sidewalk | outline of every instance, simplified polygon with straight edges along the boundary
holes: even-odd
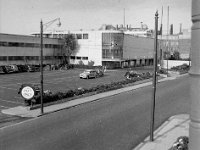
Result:
[[[169,150],[177,139],[178,137],[183,136],[188,136],[189,134],[189,115],[187,114],[180,114],[182,115],[177,115],[170,118],[164,123],[155,131],[154,132],[154,141],[152,142],[150,141],[150,137],[148,137],[141,143],[135,148],[132,150]]]

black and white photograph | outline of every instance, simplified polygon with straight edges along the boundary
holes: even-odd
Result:
[[[0,150],[200,150],[200,14],[200,0],[73,0],[0,0]]]

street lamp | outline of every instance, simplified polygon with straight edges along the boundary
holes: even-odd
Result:
[[[155,15],[155,30],[154,45],[154,71],[152,85],[153,85],[152,87],[153,91],[152,89],[152,95],[151,110],[151,114],[150,129],[150,141],[154,141],[154,133],[153,135],[154,130],[154,126],[155,112],[155,105],[156,89],[156,80],[157,76],[156,78],[157,74],[157,43],[158,45],[157,41],[157,37],[158,25],[158,10]]]
[[[45,25],[45,29],[46,29],[53,23],[58,20],[60,22],[57,24],[59,28],[61,25],[60,18],[57,18],[53,20],[49,22],[48,22],[45,24],[44,25],[42,21],[41,19],[40,26],[40,39],[41,37],[40,41],[41,39],[40,47],[41,51],[40,49],[40,71],[41,73],[40,78],[40,82],[41,86],[40,90],[41,106],[41,116],[44,112],[43,107],[43,90],[44,92],[43,87],[43,28]]]

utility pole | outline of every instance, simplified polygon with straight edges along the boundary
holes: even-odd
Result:
[[[168,5],[168,10],[167,15],[168,13],[167,18],[167,77],[168,75],[168,65],[169,53],[168,55],[169,51],[169,45],[170,47],[169,42],[169,7]]]
[[[189,72],[190,84],[190,99],[189,99],[191,102],[190,115],[189,134],[189,150],[199,150],[200,148],[200,41],[200,8],[200,0],[192,0],[192,20],[193,26],[192,24],[191,43],[191,67]]]
[[[40,76],[41,84],[40,91],[41,105],[41,115],[44,113],[43,108],[43,23],[41,19],[40,26],[40,32],[41,44],[40,45],[41,47],[40,62],[41,60],[40,65],[40,69],[41,75]]]
[[[154,70],[152,86],[152,95],[151,110],[151,115],[150,130],[150,141],[154,141],[154,133],[153,135],[154,130],[154,126],[155,112],[155,106],[156,90],[156,83],[157,67],[157,43],[158,45],[157,41],[157,37],[158,25],[158,10],[155,15],[155,29],[154,44]]]

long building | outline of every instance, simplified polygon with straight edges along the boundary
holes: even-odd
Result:
[[[71,32],[66,31],[62,31],[46,32],[45,37],[61,38],[68,34],[72,34],[75,39],[77,40],[77,44],[76,49],[72,54],[70,58],[70,63],[75,64],[82,63],[87,64],[93,62],[95,66],[106,66],[109,68],[113,68],[126,67],[146,65],[153,65],[153,51],[154,47],[153,42],[154,44],[153,38],[136,36],[133,34],[128,34],[121,30],[116,30],[109,26],[107,27],[102,27],[101,30],[93,31],[69,31]],[[40,33],[35,33],[36,38]],[[137,31],[136,35],[139,32]],[[143,31],[140,32],[143,33]]]
[[[40,64],[40,38],[38,37],[30,36],[18,35],[4,34],[0,34],[0,65],[17,64]],[[43,54],[44,64],[56,64],[61,63],[62,59],[62,49],[63,41],[59,39],[48,38],[44,38],[43,50]]]
[[[151,37],[140,37],[133,34],[128,34],[120,30],[116,30],[112,28],[107,29],[103,28],[104,29],[93,31],[69,31],[45,32],[44,35],[44,43],[43,48],[44,64],[59,64],[63,63],[64,57],[67,57],[63,48],[63,44],[64,42],[63,37],[67,34],[71,34],[75,37],[76,43],[76,48],[73,52],[70,57],[70,64],[81,64],[99,66],[107,66],[108,68],[131,67],[137,66],[152,65],[153,63],[154,39]],[[11,64],[40,64],[40,40],[39,33],[35,33],[34,36],[15,35],[7,34],[0,34],[0,65]],[[158,47],[159,53],[161,48],[162,44],[167,42],[163,39],[157,43],[159,43]],[[186,54],[188,51],[188,47],[183,46]],[[173,43],[177,46],[177,42]],[[185,41],[181,43],[184,45]]]

